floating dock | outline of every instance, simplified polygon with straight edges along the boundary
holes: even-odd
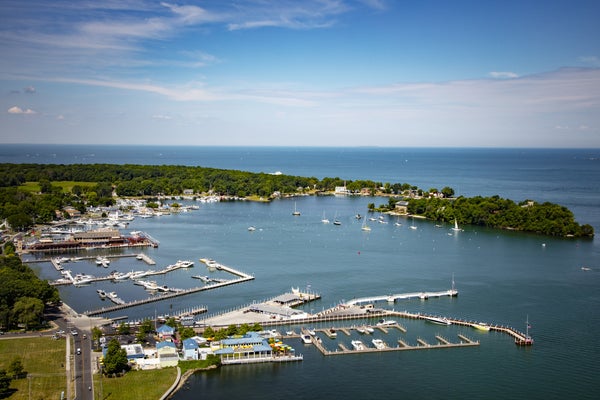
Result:
[[[214,283],[200,287],[196,287],[188,289],[183,289],[173,293],[163,294],[164,295],[150,297],[110,307],[104,307],[100,309],[85,312],[82,314],[89,316],[94,316],[108,313],[144,304],[161,301],[198,292],[215,289],[248,281],[256,279],[252,275],[246,274],[230,267],[223,268],[223,269],[239,277],[239,278],[218,283]]]

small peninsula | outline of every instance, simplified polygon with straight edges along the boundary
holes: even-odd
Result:
[[[301,195],[342,195],[385,196],[389,198],[387,205],[380,206],[377,210],[423,216],[431,220],[483,226],[560,237],[594,237],[594,228],[590,225],[577,223],[572,212],[563,206],[547,202],[541,204],[528,199],[519,203],[498,197],[455,197],[453,188],[423,190],[407,183],[378,182],[370,180],[344,180],[340,178],[318,178],[199,167],[164,165],[68,164],[15,164],[5,163],[0,165],[0,216],[14,231],[25,231],[37,223],[49,223],[61,217],[66,207],[84,214],[89,206],[113,205],[115,197],[142,197],[158,207],[159,199],[183,197],[192,199],[202,196],[218,196],[220,200],[241,200],[270,201],[277,198]]]

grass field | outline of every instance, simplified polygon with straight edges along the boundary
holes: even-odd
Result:
[[[62,188],[63,193],[71,193],[73,186],[78,185],[85,188],[86,187],[91,188],[98,184],[94,182],[86,182],[64,181],[55,181],[51,182],[53,186]],[[19,189],[27,192],[36,193],[41,190],[40,186],[38,182],[25,182],[23,185],[19,186]]]
[[[66,345],[65,340],[55,340],[45,337],[28,338],[0,340],[0,369],[6,369],[12,360],[16,357],[20,357],[25,371],[29,374],[29,378],[13,380],[10,388],[16,391],[6,399],[14,400],[43,399],[60,399],[61,392],[66,392],[65,357]]]
[[[152,400],[159,399],[175,381],[177,374],[177,369],[174,367],[155,370],[128,371],[123,377],[112,378],[102,377],[97,373],[94,377],[94,389],[96,398],[110,400]]]

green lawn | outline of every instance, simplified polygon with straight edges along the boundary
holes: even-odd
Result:
[[[52,186],[59,187],[59,185],[62,189],[63,193],[71,193],[73,186],[78,185],[82,187],[86,187],[91,188],[98,184],[94,182],[86,182],[64,181],[51,181]],[[26,182],[18,187],[19,189],[27,192],[36,193],[41,190],[40,186],[38,182]]]
[[[15,357],[20,357],[25,371],[29,373],[31,377],[12,381],[11,386],[15,391],[8,399],[13,400],[44,399],[60,399],[61,392],[66,392],[66,382],[65,355],[66,347],[65,340],[54,340],[44,337],[0,340],[0,369],[5,369]]]
[[[177,369],[174,367],[161,369],[151,370],[128,371],[123,377],[112,378],[102,377],[97,373],[94,377],[94,387],[96,399],[117,400],[157,400],[168,390],[175,381],[177,374]]]

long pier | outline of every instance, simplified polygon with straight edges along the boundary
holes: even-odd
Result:
[[[410,299],[417,298],[424,300],[431,298],[443,297],[445,296],[454,297],[458,295],[458,291],[454,289],[450,289],[450,290],[434,292],[417,292],[398,294],[393,294],[387,295],[366,297],[354,299],[347,302],[345,304],[350,306],[355,305],[367,303],[371,303],[381,301],[386,301],[390,303],[393,303],[398,300],[406,300]]]
[[[239,276],[239,278],[223,282],[215,283],[199,287],[196,287],[162,295],[150,297],[143,299],[132,301],[127,303],[85,312],[82,314],[89,316],[95,316],[145,304],[161,301],[203,291],[215,289],[248,281],[255,279],[254,276],[247,274],[229,267],[224,267],[223,269],[235,275]]]
[[[373,353],[398,351],[421,350],[442,349],[468,347],[479,346],[480,342],[472,340],[462,335],[457,336],[462,340],[457,343],[453,343],[437,334],[436,338],[438,343],[434,344],[430,344],[422,339],[417,339],[417,345],[408,345],[404,340],[399,340],[397,346],[392,346],[386,343],[382,348],[371,347],[367,345],[360,349],[349,349],[341,343],[335,351],[329,350],[325,348],[320,337],[309,335],[307,329],[302,329],[302,334],[310,336],[312,344],[325,356]],[[354,328],[336,328],[337,330],[352,329]]]

